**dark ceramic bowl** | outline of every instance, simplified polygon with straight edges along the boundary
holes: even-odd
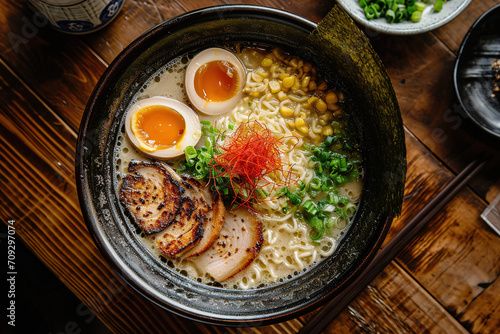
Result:
[[[255,326],[278,322],[296,317],[321,305],[344,288],[363,269],[378,250],[395,215],[400,212],[406,168],[406,157],[403,128],[399,109],[393,88],[382,64],[365,37],[337,5],[319,26],[301,17],[279,10],[253,6],[223,6],[204,9],[179,16],[148,31],[128,46],[111,64],[98,83],[88,103],[80,127],[76,160],[77,184],[82,211],[90,232],[102,253],[122,278],[138,291],[153,302],[176,314],[201,322],[230,326]],[[351,119],[350,123],[358,135],[363,150],[365,175],[362,199],[350,228],[341,241],[335,254],[312,269],[282,283],[247,291],[231,290],[200,284],[174,271],[152,255],[140,244],[135,229],[124,214],[117,197],[115,167],[115,148],[120,134],[127,105],[149,76],[174,57],[210,47],[234,42],[255,42],[276,46],[312,62],[330,83],[345,92],[346,110]]]
[[[468,119],[480,129],[493,138],[500,139],[500,92],[493,91],[493,76],[492,65],[495,58],[500,59],[500,4],[485,12],[474,24],[465,37],[459,50],[454,70],[454,80],[455,90],[464,114],[464,118]],[[496,96],[491,96],[493,92]]]

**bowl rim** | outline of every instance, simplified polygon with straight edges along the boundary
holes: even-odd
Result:
[[[189,311],[171,304],[167,306],[151,292],[144,289],[116,256],[116,252],[99,232],[99,220],[95,211],[88,189],[88,181],[83,157],[86,151],[84,137],[88,130],[90,115],[95,108],[97,97],[101,95],[109,82],[113,79],[114,73],[120,69],[129,58],[141,53],[141,45],[149,40],[168,32],[170,26],[180,24],[195,17],[199,17],[221,11],[226,11],[246,13],[250,12],[260,15],[277,16],[281,19],[311,31],[316,28],[317,24],[298,15],[279,9],[255,5],[223,5],[204,8],[184,13],[159,24],[145,32],[128,45],[110,64],[96,85],[89,99],[83,115],[78,134],[75,165],[76,169],[77,189],[80,204],[87,227],[100,252],[113,269],[124,281],[141,295],[150,301],[168,311],[185,318],[212,325],[218,325],[235,327],[264,325],[292,319],[316,308],[328,301],[334,291],[329,291],[311,303],[307,303],[278,314],[250,316],[229,316],[217,318],[208,317],[202,314],[194,314]],[[373,245],[366,255],[353,270],[340,281],[339,286],[344,286],[362,272],[375,255],[382,244],[390,227],[393,217],[383,214],[383,224],[380,233],[376,238]]]

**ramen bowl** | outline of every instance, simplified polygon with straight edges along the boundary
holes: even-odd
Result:
[[[299,316],[320,306],[346,287],[366,266],[380,247],[394,216],[400,213],[406,169],[406,154],[401,116],[393,88],[382,64],[365,37],[341,8],[336,6],[318,25],[301,17],[284,11],[256,6],[237,5],[207,8],[181,15],[155,27],[130,44],[110,65],[97,84],[88,102],[80,127],[76,159],[76,170],[78,190],[82,211],[90,233],[104,256],[118,274],[129,284],[152,302],[178,315],[205,323],[229,326],[256,326],[279,322]],[[114,154],[127,108],[133,96],[141,89],[148,78],[171,59],[208,48],[238,42],[263,44],[278,47],[311,62],[328,82],[345,92],[345,110],[349,115],[351,126],[360,144],[363,156],[364,184],[360,202],[349,228],[340,241],[334,254],[310,269],[284,281],[248,290],[227,289],[200,283],[175,271],[149,252],[138,239],[135,227],[131,224],[120,205],[118,197]]]

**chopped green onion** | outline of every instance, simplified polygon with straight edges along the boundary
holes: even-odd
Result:
[[[318,212],[318,210],[315,204],[310,200],[306,200],[302,206],[304,210],[312,216],[316,215]]]
[[[420,21],[422,16],[422,12],[420,11],[416,11],[412,13],[411,17],[411,21],[414,22],[418,22]]]
[[[347,206],[345,209],[346,215],[351,218],[354,213],[356,209],[356,206],[352,205],[353,206]]]
[[[369,20],[371,20],[375,18],[375,12],[371,6],[367,6],[363,8],[363,9],[365,13],[366,18]]]
[[[436,0],[435,4],[434,2],[434,6],[433,8],[435,12],[440,12],[442,9],[444,2],[443,0]]]
[[[268,195],[269,197],[269,193],[263,189],[255,189],[255,191],[262,199],[267,197]]]
[[[203,176],[198,178],[203,178],[205,176],[206,168],[203,162],[202,161],[198,161],[195,165],[195,169],[199,174],[199,176]]]
[[[325,206],[321,211],[329,213],[331,213],[335,211],[335,206],[331,204],[329,204]]]
[[[421,20],[423,12],[430,1],[424,0],[416,1],[418,0],[359,0],[359,6],[364,11],[365,15],[368,20],[384,17],[388,23],[396,23],[407,20],[415,22],[419,22]],[[433,5],[434,12],[437,12],[441,11],[445,1],[443,0],[436,0]],[[333,121],[332,127],[337,124]]]
[[[417,2],[415,3],[417,10],[418,11],[423,12],[425,10],[426,6],[426,4],[422,2]]]
[[[339,164],[339,169],[342,173],[343,172],[347,171],[347,163],[345,158],[341,158]]]
[[[318,195],[318,191],[314,190],[311,190],[307,193],[311,196],[309,197],[316,198]]]
[[[310,181],[309,186],[309,187],[315,190],[319,190],[321,187],[321,179],[317,177],[315,177]]]
[[[317,234],[318,235],[312,236],[314,235],[310,235],[311,239],[314,241],[318,240],[323,236],[324,232],[324,230],[319,230]]]
[[[327,136],[324,140],[323,142],[326,147],[327,147],[331,146],[334,140],[334,137],[332,136]]]
[[[228,128],[231,130],[233,130],[235,125],[235,123],[233,122],[229,122],[228,124]]]
[[[300,205],[300,204],[302,201],[301,197],[296,194],[291,192],[287,189],[286,195],[294,205]]]
[[[196,149],[192,146],[187,146],[184,151],[186,157],[186,161],[187,160],[193,159],[197,157],[197,153]]]
[[[318,231],[318,234],[315,236],[310,235],[312,240],[317,240],[321,238],[323,236],[325,227],[324,220],[321,219],[316,217],[312,217],[314,218],[310,219],[309,223],[314,229]]]
[[[396,18],[394,10],[391,9],[387,10],[387,11],[385,15],[386,21],[389,23],[393,23],[395,22],[395,18]]]

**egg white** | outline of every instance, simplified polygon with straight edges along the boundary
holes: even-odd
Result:
[[[128,111],[125,121],[125,129],[128,137],[134,146],[142,153],[152,158],[163,159],[175,158],[184,154],[184,149],[189,146],[195,146],[198,142],[201,136],[201,126],[200,121],[196,112],[186,105],[176,100],[160,96],[150,97],[136,102]],[[176,111],[184,118],[185,124],[185,130],[183,135],[179,141],[176,144],[169,148],[152,151],[150,150],[146,150],[141,142],[135,135],[132,129],[132,119],[133,115],[143,108],[156,105],[166,106]]]
[[[194,57],[189,64],[186,71],[185,82],[185,86],[186,92],[190,101],[197,110],[208,115],[220,115],[228,112],[232,110],[243,96],[243,88],[245,84],[245,71],[244,66],[240,60],[232,53],[220,48],[210,48],[201,52]],[[200,67],[212,61],[225,61],[233,65],[238,76],[238,82],[237,93],[228,100],[218,102],[216,101],[208,101],[201,97],[197,94],[194,85],[194,78],[196,73]]]

